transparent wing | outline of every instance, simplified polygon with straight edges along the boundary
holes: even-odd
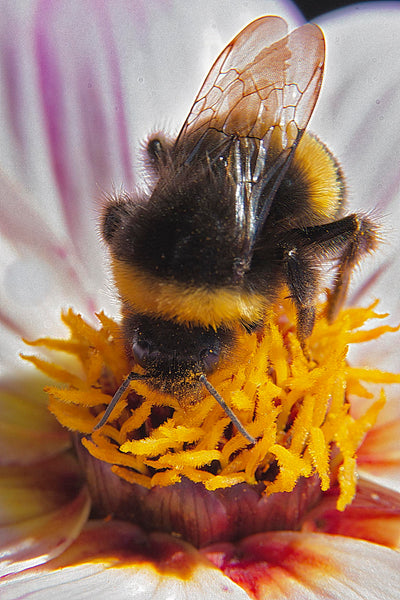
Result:
[[[322,78],[325,51],[322,31],[316,25],[306,24],[287,35],[287,23],[281,17],[263,17],[251,23],[237,35],[223,51],[213,65],[194,103],[177,139],[177,145],[185,146],[190,149],[191,140],[197,140],[211,128],[230,136],[265,138],[273,128],[280,127],[283,147],[287,147],[297,137],[290,133],[292,129],[304,130],[311,115],[317,99]]]
[[[294,150],[310,118],[317,100],[322,80],[325,52],[324,38],[319,26],[307,24],[287,34],[287,23],[279,17],[263,17],[251,23],[236,36],[221,53],[211,69],[195,101],[175,143],[175,148],[181,160],[187,164],[200,156],[207,156],[209,160],[221,153],[227,161],[236,186],[235,196],[238,234],[243,238],[243,255],[250,256],[255,239],[267,216],[276,190],[285,173]]]

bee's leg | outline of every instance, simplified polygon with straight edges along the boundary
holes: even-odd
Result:
[[[377,226],[366,217],[353,214],[327,224],[298,229],[287,232],[284,244],[284,261],[286,265],[286,280],[297,308],[299,333],[300,340],[309,336],[312,331],[316,297],[319,290],[318,283],[321,270],[320,260],[338,260],[337,275],[333,289],[329,297],[328,308],[328,319],[333,321],[345,298],[352,270],[362,256],[375,248],[377,239]]]
[[[377,244],[377,227],[370,219],[356,214],[352,214],[336,222],[340,225],[344,225],[347,230],[343,235],[340,231],[337,240],[339,253],[337,274],[334,286],[329,296],[328,303],[328,320],[332,322],[335,318],[345,300],[349,284],[352,271],[362,257],[364,255],[374,250]]]
[[[297,244],[289,244],[286,248],[284,254],[284,260],[286,268],[286,280],[290,293],[292,299],[295,304],[297,313],[297,335],[304,350],[305,342],[311,333],[314,325],[315,315],[316,294],[318,290],[319,270],[314,263],[311,253],[306,252],[306,248],[297,242]]]

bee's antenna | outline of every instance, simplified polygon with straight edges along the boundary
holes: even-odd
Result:
[[[99,422],[94,426],[94,432],[104,426],[110,417],[111,413],[122,396],[128,387],[131,381],[134,380],[147,379],[146,375],[142,375],[131,371],[126,378],[122,383],[114,395],[111,401],[107,407],[105,412]]]
[[[237,429],[250,443],[254,445],[256,441],[246,430],[239,420],[233,412],[225,402],[221,395],[217,391],[209,382],[204,374],[199,377],[199,381],[204,385],[207,390],[215,399],[220,405],[230,419],[233,424]]]

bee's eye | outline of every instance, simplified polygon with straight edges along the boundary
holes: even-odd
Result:
[[[150,344],[144,340],[139,341],[135,341],[132,345],[132,352],[135,362],[139,364],[140,366],[145,367],[148,361],[150,353]]]
[[[207,374],[214,370],[218,363],[220,358],[220,350],[216,349],[204,348],[200,353],[200,358],[203,364],[204,370]]]

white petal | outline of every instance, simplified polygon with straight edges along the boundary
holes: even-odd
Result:
[[[0,583],[0,593],[2,600],[15,600],[25,598],[41,600],[55,597],[68,600],[81,600],[85,598],[132,600],[200,600],[207,598],[218,600],[248,600],[248,594],[224,575],[193,548],[178,540],[162,534],[143,534],[136,526],[115,522],[104,523],[98,522],[89,526],[65,554],[42,567],[33,568],[3,579]]]
[[[121,600],[203,600],[207,598],[218,600],[249,600],[248,594],[216,570],[199,566],[188,580],[158,573],[151,568],[144,566],[133,568],[109,567],[104,564],[87,564],[52,572],[39,574],[26,572],[18,580],[0,585],[3,600],[47,600],[55,596],[61,600],[81,600],[85,598],[96,598],[100,600],[114,598]]]
[[[323,16],[318,21],[324,32],[327,42],[327,59],[324,83],[320,99],[310,126],[337,156],[343,167],[349,190],[349,209],[367,213],[372,211],[372,215],[381,225],[381,236],[384,240],[373,258],[364,260],[354,277],[355,288],[363,285],[376,270],[381,271],[381,277],[371,281],[371,285],[364,295],[364,303],[379,297],[383,298],[381,307],[383,312],[390,311],[394,316],[394,322],[400,318],[400,262],[399,258],[400,178],[398,151],[400,140],[400,121],[398,117],[398,108],[400,104],[400,64],[399,59],[400,19],[399,2],[387,3],[367,3]],[[393,343],[392,339],[382,351],[389,352],[389,345]],[[400,354],[397,352],[397,363],[400,367]]]
[[[81,474],[76,462],[67,455],[28,467],[2,467],[0,471],[0,575],[15,573],[33,566],[43,564],[64,551],[79,534],[88,517],[90,506],[90,499],[86,488],[82,487]]]
[[[70,242],[53,233],[49,221],[41,216],[31,204],[27,197],[4,176],[0,173],[0,225],[1,241],[0,266],[0,363],[3,368],[14,363],[23,347],[20,336],[32,339],[41,335],[50,335],[65,334],[65,327],[61,326],[60,318],[61,310],[72,305],[90,315],[101,306],[99,302],[99,295],[87,292],[82,267]]]

